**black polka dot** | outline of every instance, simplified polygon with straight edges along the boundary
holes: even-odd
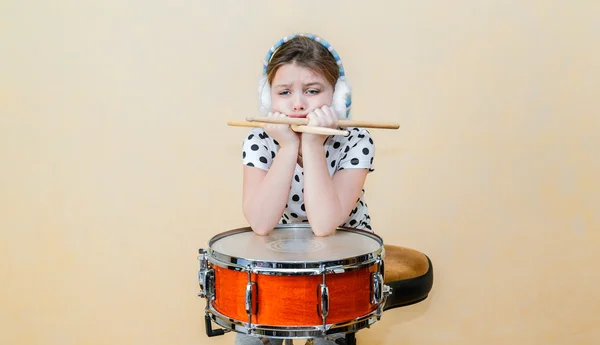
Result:
[[[247,139],[250,140],[254,137],[254,134],[250,134]]]
[[[350,147],[348,146],[347,145],[344,151],[346,154],[350,149]]]
[[[353,219],[348,223],[352,226],[354,226],[356,224],[356,220]]]
[[[354,131],[359,131],[359,128],[355,128],[357,127],[353,128]]]
[[[359,164],[359,160],[357,158],[353,158],[351,161],[352,166],[353,165],[357,165]]]
[[[297,175],[295,175],[294,179],[298,182],[300,182],[299,176]]]
[[[346,159],[347,155],[346,153],[342,158],[342,160]]]
[[[364,134],[360,134],[359,133],[358,138],[363,138],[366,136]]]
[[[253,144],[251,147],[251,150],[256,151],[260,148],[259,147],[257,144]]]
[[[246,164],[248,165],[246,166],[254,167],[254,164],[251,162],[250,162]]]
[[[292,200],[296,202],[299,201],[300,198],[299,197],[297,194],[295,194],[292,196]]]
[[[303,211],[307,211],[305,210],[305,206],[303,203],[301,206],[301,210]]]
[[[326,151],[326,158],[330,157],[329,156],[329,151]]]
[[[267,158],[261,156],[259,159],[260,161],[261,162],[265,164],[267,163]]]
[[[309,220],[306,219],[302,220],[302,222],[307,223],[308,221]]]
[[[350,141],[354,138],[353,137],[352,135],[348,137],[348,141]]]
[[[331,167],[334,168],[336,163],[336,162],[334,159],[331,163]]]
[[[279,146],[279,143],[275,140],[273,140],[274,144],[278,146]]]
[[[268,150],[267,146],[265,145],[262,146],[266,149],[264,150]]]
[[[370,164],[373,164],[373,158],[375,157],[371,157],[370,162]]]
[[[367,148],[363,148],[362,152],[363,152],[364,155],[368,155],[369,153],[369,149]]]
[[[333,147],[335,149],[339,148],[341,144],[338,142],[334,142]]]
[[[244,159],[246,157],[246,153],[247,152],[243,151],[242,156]]]
[[[265,137],[263,138],[269,138],[268,134],[265,132],[263,136]]]
[[[275,156],[275,152],[273,151],[271,151],[271,157],[274,158]]]
[[[373,144],[373,142],[372,138],[369,138],[369,143],[372,144]]]
[[[282,221],[283,224],[287,224],[287,222],[284,218]]]
[[[294,218],[298,218],[298,215],[295,213],[290,213],[290,216]]]

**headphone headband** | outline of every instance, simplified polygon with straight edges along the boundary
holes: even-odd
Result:
[[[269,50],[263,63],[263,75],[266,75],[268,66],[269,63],[275,53],[283,44],[292,39],[299,36],[306,37],[314,40],[324,46],[331,54],[334,58],[339,68],[340,78],[345,78],[345,71],[341,59],[339,55],[330,44],[318,36],[313,34],[309,34],[297,33],[285,37],[276,42],[276,44]]]

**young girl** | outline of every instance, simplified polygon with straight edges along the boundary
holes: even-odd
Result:
[[[373,170],[374,144],[369,132],[360,128],[342,128],[351,132],[349,136],[329,136],[293,132],[289,125],[277,124],[265,124],[264,128],[253,128],[243,141],[243,212],[255,234],[266,235],[279,224],[307,222],[316,236],[329,236],[340,225],[372,231],[363,187],[367,174]],[[308,118],[308,126],[337,128],[338,119],[348,119],[351,102],[350,88],[346,81],[344,69],[338,55],[329,44],[319,37],[305,34],[297,34],[281,39],[272,47],[266,58],[259,86],[259,97],[262,113],[270,117]],[[258,338],[237,333],[236,344],[265,344]],[[314,344],[336,344],[329,340],[317,338]],[[281,340],[271,339],[271,345],[281,344]]]
[[[264,129],[257,128],[250,131],[243,143],[243,212],[252,229],[259,235],[265,235],[279,223],[309,222],[316,236],[328,236],[340,225],[363,229],[371,231],[370,219],[364,197],[364,184],[367,174],[373,170],[374,144],[368,131],[360,128],[343,128],[351,132],[348,137],[332,136],[293,132],[288,125],[276,124],[265,124]],[[328,43],[315,35],[294,35],[282,39],[272,48],[267,56],[259,89],[261,109],[268,117],[308,118],[308,126],[337,128],[338,119],[348,119],[351,102],[350,89],[346,81],[343,67],[338,55]]]

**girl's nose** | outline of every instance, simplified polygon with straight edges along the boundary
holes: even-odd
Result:
[[[304,111],[306,109],[304,99],[303,101],[302,97],[296,97],[293,104],[293,110],[296,112],[300,111]]]

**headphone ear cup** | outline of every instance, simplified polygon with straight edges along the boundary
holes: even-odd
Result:
[[[339,78],[335,86],[332,103],[332,107],[337,114],[339,119],[346,119],[350,118],[351,98],[351,86],[345,78]]]
[[[258,90],[259,94],[260,113],[266,116],[271,109],[271,103],[270,86],[266,76],[262,76],[259,80]]]

